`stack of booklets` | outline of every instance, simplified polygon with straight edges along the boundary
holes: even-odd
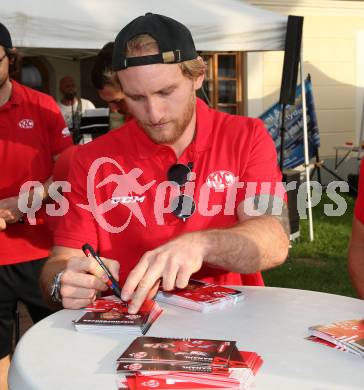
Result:
[[[150,327],[163,311],[158,304],[152,300],[145,301],[137,314],[128,314],[128,304],[113,296],[106,297],[98,299],[84,309],[87,311],[81,315],[74,323],[77,330],[81,332],[121,332],[127,334],[134,334],[138,335],[146,333]]]
[[[207,312],[221,309],[222,308],[236,304],[244,299],[244,295],[241,291],[212,283],[207,283],[200,281],[191,279],[187,287],[183,289],[176,289],[169,291],[159,291],[156,298],[158,301],[203,312]]]
[[[364,357],[364,319],[359,320],[348,320],[325,325],[321,325],[311,326],[309,329],[309,340],[321,343],[339,350],[353,353],[362,357]]]
[[[140,389],[144,387],[151,387],[161,389],[250,389],[254,381],[254,377],[263,362],[261,357],[254,352],[238,351],[235,341],[200,339],[190,339],[147,337],[137,337],[117,360],[118,389]]]

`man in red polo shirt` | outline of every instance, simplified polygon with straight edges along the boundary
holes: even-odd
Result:
[[[349,245],[348,267],[352,282],[360,298],[364,300],[364,161],[362,158],[360,169],[358,188],[358,196],[355,204],[351,239]]]
[[[4,25],[0,23],[0,160],[1,174],[0,197],[0,389],[7,388],[6,374],[9,366],[9,355],[12,348],[13,322],[17,301],[21,300],[26,304],[34,323],[50,314],[50,310],[43,302],[39,287],[39,273],[52,244],[51,236],[45,225],[30,225],[23,217],[23,213],[19,210],[18,199],[21,186],[28,181],[37,181],[47,187],[50,183],[53,167],[53,157],[71,144],[69,133],[62,116],[55,102],[51,97],[25,87],[10,79],[9,75],[16,66],[17,56],[8,31]],[[35,192],[30,190],[28,203],[31,204]],[[38,195],[46,197],[45,193]]]
[[[95,260],[86,260],[80,248],[87,241],[103,256],[113,260],[105,260],[111,271],[123,286],[122,295],[123,300],[132,299],[128,312],[135,313],[149,293],[161,282],[164,289],[182,288],[186,286],[190,277],[220,284],[243,285],[263,285],[260,271],[280,264],[285,260],[288,248],[287,215],[274,145],[262,122],[255,119],[230,115],[210,109],[196,97],[196,90],[201,87],[206,66],[197,54],[189,29],[174,20],[160,15],[148,14],[134,20],[123,29],[116,38],[113,59],[113,68],[118,74],[128,108],[134,118],[122,127],[80,148],[74,160],[70,178],[72,189],[68,197],[71,208],[58,227],[52,256],[44,268],[41,278],[45,293],[67,308],[81,308],[96,297],[96,292],[106,290],[105,278]],[[257,213],[260,200],[266,200],[268,205],[262,213]]]

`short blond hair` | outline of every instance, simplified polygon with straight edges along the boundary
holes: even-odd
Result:
[[[158,44],[154,38],[147,34],[141,34],[134,37],[127,42],[126,51],[126,55],[129,57],[135,57],[145,55],[150,55],[154,54],[159,53],[159,49]],[[190,60],[185,61],[178,64],[182,72],[186,77],[194,79],[200,76],[205,74],[206,70],[206,66],[201,57]]]

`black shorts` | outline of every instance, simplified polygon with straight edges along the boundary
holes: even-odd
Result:
[[[16,264],[0,266],[0,359],[11,353],[12,347],[14,315],[18,301],[22,301],[27,307],[30,315],[34,323],[53,313],[43,301],[39,284],[39,275],[46,259],[41,259],[28,262]]]

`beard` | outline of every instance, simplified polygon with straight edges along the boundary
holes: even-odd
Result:
[[[137,119],[139,125],[149,137],[152,141],[158,144],[164,144],[171,145],[178,141],[185,131],[187,127],[191,121],[194,114],[195,107],[196,103],[196,97],[193,87],[191,93],[181,114],[180,118],[175,119],[169,121],[168,119],[162,118],[159,123],[162,127],[157,128],[149,123],[142,122]]]
[[[0,74],[0,89],[2,88],[9,79],[9,72],[6,72],[3,76],[2,78]]]

